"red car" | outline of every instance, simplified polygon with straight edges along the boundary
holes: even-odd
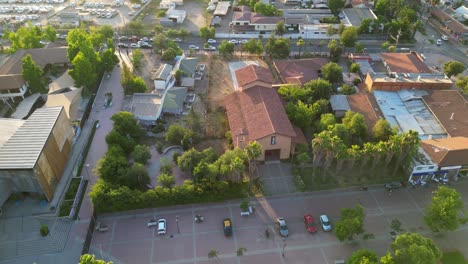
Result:
[[[309,233],[313,233],[317,232],[317,228],[314,221],[313,217],[309,214],[305,215],[304,216],[304,222],[306,229]]]

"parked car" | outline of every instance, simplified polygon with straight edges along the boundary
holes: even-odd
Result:
[[[128,48],[128,44],[122,43],[118,43],[117,46],[121,48]]]
[[[208,38],[207,43],[211,44],[215,44],[218,42],[214,39],[209,39]]]
[[[167,225],[166,224],[166,219],[159,219],[158,222],[158,235],[162,235],[166,234]]]
[[[147,224],[148,228],[149,227],[157,226],[158,223],[156,219],[150,219],[148,223]]]
[[[229,43],[236,44],[238,43],[238,40],[234,39],[232,39],[228,41]]]
[[[276,226],[281,236],[286,237],[289,235],[288,228],[286,222],[284,218],[281,217],[276,219]]]
[[[227,236],[231,236],[232,234],[233,229],[232,226],[232,222],[230,218],[225,218],[223,221],[223,225],[224,235]]]
[[[136,43],[132,43],[131,45],[130,43],[130,48],[140,48],[141,46],[140,45]]]
[[[197,46],[193,45],[189,45],[188,49],[189,48],[190,49],[197,50],[201,49]]]
[[[135,4],[131,7],[134,9],[138,9],[141,8],[141,4]]]
[[[442,40],[447,41],[448,41],[448,36],[444,35],[442,35],[441,38]]]
[[[321,215],[320,218],[320,222],[322,226],[322,229],[325,231],[331,231],[332,229],[332,227],[327,215]]]
[[[306,214],[308,215],[304,215],[304,222],[306,230],[310,233],[314,233],[317,232],[317,228],[313,218],[310,214]]]
[[[181,42],[183,41],[179,38],[176,38],[172,40],[175,42]]]
[[[394,189],[398,189],[398,188],[402,187],[402,186],[401,182],[396,182],[397,181],[393,182],[387,183],[384,185],[385,189],[390,190]]]
[[[246,39],[244,39],[240,41],[242,42],[240,43],[244,44],[248,43],[248,40]]]
[[[204,48],[206,50],[212,50],[212,51],[216,50],[216,47],[212,46],[209,46]]]
[[[141,48],[149,49],[152,48],[152,45],[148,43],[143,43],[139,46],[141,46]]]
[[[436,46],[441,46],[442,44],[442,40],[441,39],[437,39],[436,44],[438,45]]]

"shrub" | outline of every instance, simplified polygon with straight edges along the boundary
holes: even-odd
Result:
[[[359,84],[362,82],[360,78],[357,78],[353,80],[353,84],[357,86]]]
[[[247,211],[248,209],[248,201],[244,200],[243,200],[240,205],[241,210],[243,211]]]
[[[162,143],[158,142],[157,144],[156,142],[156,149],[160,155],[163,151],[163,147]]]
[[[172,158],[173,162],[177,163],[177,160],[180,155],[181,157],[181,153],[177,152],[174,152],[172,156]]]
[[[165,131],[165,128],[163,124],[159,123],[158,123],[152,128],[152,132],[156,134],[160,133]]]
[[[47,225],[41,225],[40,230],[41,235],[44,237],[48,235],[49,234],[49,230]]]

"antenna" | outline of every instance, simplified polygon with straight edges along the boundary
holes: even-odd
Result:
[[[453,120],[454,118],[454,112],[452,112],[450,118],[450,120]]]

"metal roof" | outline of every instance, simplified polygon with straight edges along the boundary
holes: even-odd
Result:
[[[9,138],[7,142],[0,147],[0,169],[30,169],[34,167],[60,114],[63,107],[59,106],[60,107],[41,108],[37,109],[22,126],[18,128],[14,134]]]
[[[347,97],[346,95],[332,95],[330,99],[330,105],[331,103],[332,110],[336,111],[345,110],[343,111],[348,111],[350,110],[350,106],[348,102]]]
[[[134,93],[133,96],[131,106],[131,112],[139,119],[148,120],[152,120],[154,121],[158,119],[161,113],[161,109],[162,99],[158,94],[146,93]]]

